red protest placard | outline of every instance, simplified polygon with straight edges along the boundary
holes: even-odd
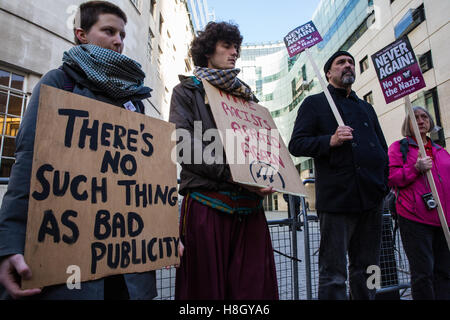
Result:
[[[289,56],[292,57],[298,54],[303,51],[307,48],[311,47],[323,40],[317,29],[312,21],[307,23],[296,28],[289,33],[284,39],[285,44],[287,48]]]
[[[386,102],[390,103],[425,87],[426,85],[416,58],[408,38],[404,37],[395,41],[371,56]]]

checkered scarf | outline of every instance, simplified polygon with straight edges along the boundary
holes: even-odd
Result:
[[[143,86],[143,82],[145,75],[139,63],[117,52],[94,45],[86,44],[75,46],[63,54],[63,63],[82,70],[85,74],[88,80],[107,95],[115,99],[121,99],[131,97],[138,99],[148,98],[152,89]]]
[[[231,94],[242,97],[247,100],[257,101],[250,87],[237,77],[237,74],[241,71],[238,68],[222,70],[223,69],[214,69],[203,67],[196,67],[194,71],[194,75],[198,78],[202,78],[208,81],[214,86],[219,88]]]

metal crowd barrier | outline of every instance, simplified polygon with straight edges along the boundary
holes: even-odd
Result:
[[[289,210],[287,219],[267,221],[270,229],[276,266],[280,300],[312,300],[317,299],[318,287],[318,254],[320,239],[320,229],[317,215],[309,210],[304,197],[300,198],[300,210],[295,210],[293,197],[289,196]],[[384,211],[383,216],[383,224],[380,262],[381,274],[381,289],[377,290],[377,299],[410,299],[410,278],[409,265],[402,244],[399,232],[393,232],[393,222],[389,211]],[[169,300],[174,299],[175,289],[175,279],[176,269],[173,267],[156,270],[158,294],[156,300]],[[0,184],[8,184],[9,178],[0,178]],[[303,184],[314,183],[314,179],[305,179]]]
[[[315,300],[318,296],[318,281],[319,277],[318,266],[318,255],[320,240],[320,227],[317,215],[308,208],[304,197],[300,198],[300,210],[295,210],[293,197],[289,195],[289,211],[286,219],[268,221],[269,228],[271,235],[276,267],[280,300]],[[381,289],[377,290],[376,299],[410,299],[410,280],[409,265],[401,241],[399,232],[393,233],[393,222],[389,211],[383,213],[383,226],[380,262],[381,274]],[[156,299],[163,300],[169,300],[174,298],[175,277],[175,268],[157,270],[157,279],[158,295]],[[303,183],[313,183],[314,179],[308,179]]]

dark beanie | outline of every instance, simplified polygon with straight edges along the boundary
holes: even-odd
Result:
[[[326,75],[327,73],[330,69],[333,62],[336,58],[340,56],[345,55],[350,57],[355,61],[353,56],[350,53],[346,51],[338,51],[332,55],[327,61],[324,66],[324,67],[325,78],[327,79]]]

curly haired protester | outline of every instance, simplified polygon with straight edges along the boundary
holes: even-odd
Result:
[[[16,141],[16,159],[10,178],[7,192],[4,197],[0,213],[0,283],[6,290],[3,297],[18,299],[32,296],[37,299],[149,299],[156,297],[155,272],[112,276],[93,281],[83,282],[80,289],[69,290],[66,285],[59,285],[26,290],[20,290],[20,278],[30,278],[32,272],[24,259],[24,251],[28,204],[36,125],[41,83],[124,108],[124,104],[130,101],[139,112],[144,113],[144,106],[141,100],[150,96],[150,88],[143,86],[144,73],[139,63],[121,54],[124,48],[125,28],[127,17],[120,8],[106,1],[90,1],[80,5],[74,27],[76,46],[64,53],[62,67],[49,71],[35,87],[20,127]]]
[[[239,70],[234,67],[239,54],[242,38],[236,25],[223,22],[219,23],[211,22],[204,28],[192,42],[190,50],[196,67],[193,76],[189,77],[180,76],[181,83],[174,88],[171,102],[170,121],[176,124],[177,130],[186,129],[191,135],[192,163],[181,163],[182,170],[180,174],[181,181],[179,193],[184,196],[181,210],[180,227],[180,240],[185,245],[180,247],[181,262],[176,275],[175,299],[278,299],[278,291],[275,266],[270,234],[262,205],[263,196],[273,192],[272,188],[259,189],[241,186],[232,182],[229,166],[224,161],[208,164],[202,159],[201,163],[194,163],[194,152],[203,152],[206,143],[198,140],[201,150],[195,150],[194,126],[200,123],[203,131],[217,128],[209,105],[205,100],[205,91],[200,79],[206,79],[214,86],[249,101],[256,101],[251,89],[237,77]]]
[[[426,175],[427,170],[431,170],[446,219],[448,224],[450,220],[450,194],[449,190],[450,180],[450,155],[445,149],[431,141],[427,134],[433,130],[435,125],[428,111],[422,107],[414,107],[413,109],[426,154],[423,158],[419,156],[419,148],[408,115],[404,120],[401,131],[404,139],[394,142],[389,148],[388,152],[390,163],[389,185],[395,188],[398,193],[396,207],[401,238],[409,262],[411,274],[411,285],[413,299],[450,299],[450,252],[440,222],[437,211],[430,199],[431,190]]]

